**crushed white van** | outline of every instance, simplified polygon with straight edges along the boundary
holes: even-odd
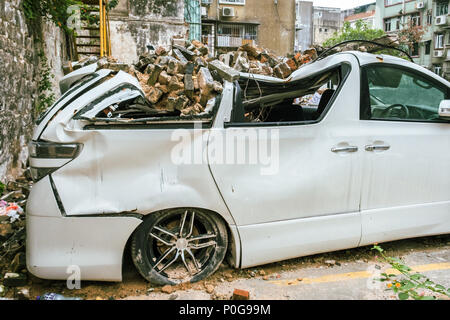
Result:
[[[303,66],[285,80],[242,73],[239,82],[225,82],[223,93],[211,102],[202,115],[186,118],[139,113],[144,95],[137,80],[126,73],[92,69],[71,82],[66,79],[64,85],[68,90],[40,120],[30,145],[30,161],[35,181],[27,205],[27,262],[29,271],[37,277],[49,279],[67,279],[69,266],[79,266],[82,280],[121,281],[125,246],[130,243],[134,264],[144,278],[156,284],[172,284],[203,279],[214,272],[225,258],[236,268],[245,268],[290,258],[405,238],[450,233],[450,83],[418,65],[396,57],[349,51],[332,55]],[[316,92],[321,92],[319,105],[311,105],[308,101]],[[294,99],[306,103],[293,104]]]

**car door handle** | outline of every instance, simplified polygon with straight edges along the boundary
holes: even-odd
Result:
[[[384,151],[390,149],[390,145],[366,145],[365,148],[366,151]]]
[[[343,152],[348,152],[350,153],[359,151],[357,146],[345,146],[343,147],[333,147],[331,150],[331,151],[336,153]]]

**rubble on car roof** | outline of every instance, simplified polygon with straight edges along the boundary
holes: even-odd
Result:
[[[268,50],[247,44],[240,46],[238,50],[219,55],[218,59],[209,57],[209,48],[197,40],[183,41],[184,45],[180,45],[180,39],[178,39],[177,44],[173,44],[170,49],[159,47],[140,56],[138,63],[131,65],[122,63],[111,57],[98,59],[91,58],[72,64],[73,68],[79,68],[97,62],[97,69],[110,69],[114,71],[124,71],[134,76],[138,79],[146,98],[147,108],[153,109],[153,114],[172,115],[186,117],[206,114],[205,110],[212,100],[223,91],[224,81],[234,82],[239,79],[242,74],[255,74],[282,79],[286,79],[301,66],[315,60],[323,48],[313,48],[289,57],[281,57]],[[351,50],[358,50],[370,53],[373,48],[367,44],[350,44],[343,47],[336,48],[333,53]],[[389,36],[375,40],[383,44],[390,45],[398,43],[398,41]]]

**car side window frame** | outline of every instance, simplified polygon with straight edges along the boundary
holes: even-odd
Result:
[[[394,64],[382,63],[372,63],[360,67],[360,89],[361,93],[360,98],[360,120],[379,121],[409,122],[430,123],[450,123],[450,120],[444,119],[436,119],[432,120],[422,119],[391,119],[387,118],[383,119],[379,118],[371,118],[369,110],[371,106],[370,103],[370,92],[367,73],[367,68],[375,66],[386,67],[386,66],[397,69],[406,71],[414,75],[417,75],[425,79],[438,87],[445,88],[445,84],[444,84],[433,78],[425,74],[411,68]],[[446,89],[445,99],[450,99],[450,89],[448,86]]]
[[[303,125],[307,125],[319,123],[322,121],[331,108],[346,82],[352,70],[351,64],[347,62],[342,62],[329,67],[311,75],[306,78],[314,77],[327,72],[331,70],[339,68],[340,78],[340,82],[338,87],[328,103],[326,107],[320,116],[317,120],[296,121],[274,122],[234,122],[230,121],[228,122],[224,122],[224,128],[249,127],[271,127],[284,126]],[[234,92],[240,91],[235,88]],[[236,100],[234,96],[233,101]]]

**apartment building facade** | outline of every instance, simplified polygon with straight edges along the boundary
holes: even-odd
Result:
[[[387,33],[395,33],[409,25],[419,26],[423,29],[424,33],[420,41],[410,49],[410,53],[416,63],[425,67],[440,75],[448,80],[450,79],[450,33],[449,0],[377,0],[376,19],[377,28],[381,28]]]
[[[295,25],[295,0],[201,0],[201,8],[202,24],[201,37],[202,42],[208,45],[210,50],[214,54],[235,50],[242,45],[248,43],[257,45],[271,50],[280,55],[285,55],[294,51]]]
[[[341,9],[337,8],[323,7],[314,7],[313,23],[314,33],[314,39],[313,43],[316,45],[320,45],[332,36],[335,32],[339,31],[342,27]]]

